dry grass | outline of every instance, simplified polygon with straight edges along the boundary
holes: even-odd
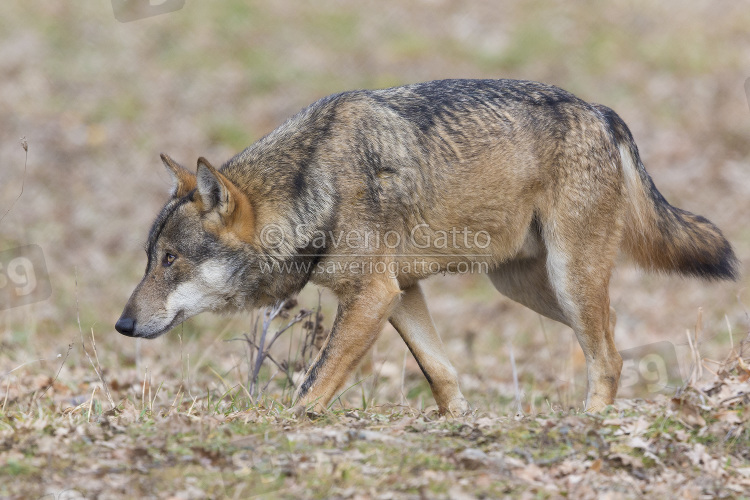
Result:
[[[259,399],[248,383],[256,367],[243,334],[252,336],[258,316],[197,317],[164,338],[141,343],[118,335],[112,326],[145,265],[141,249],[150,221],[166,197],[168,181],[157,156],[163,150],[188,165],[202,155],[219,164],[301,107],[326,94],[350,88],[382,86],[447,77],[517,77],[551,82],[614,108],[629,123],[656,184],[672,203],[710,218],[723,229],[746,268],[750,251],[750,182],[747,99],[742,88],[750,69],[750,12],[741,5],[616,3],[603,10],[597,3],[415,1],[349,2],[189,2],[179,12],[124,24],[116,22],[106,1],[84,5],[36,0],[5,5],[0,23],[0,157],[0,215],[0,251],[32,243],[43,248],[53,292],[49,300],[0,312],[0,497],[30,497],[72,488],[87,496],[244,496],[277,491],[289,496],[416,496],[504,495],[593,497],[608,491],[617,496],[661,496],[661,491],[696,496],[738,496],[748,477],[745,396],[747,356],[738,350],[750,327],[742,303],[747,304],[747,272],[739,283],[710,284],[642,274],[623,263],[613,277],[612,302],[618,313],[617,344],[623,349],[671,341],[683,379],[692,380],[676,405],[669,397],[637,392],[643,399],[624,399],[604,417],[581,416],[583,359],[571,332],[499,296],[483,276],[440,276],[425,283],[428,302],[477,415],[458,421],[435,419],[428,384],[395,332],[389,326],[330,414],[308,423],[289,420],[282,410],[304,366],[293,358],[308,331],[300,324],[278,338],[258,378],[266,389]],[[322,298],[323,327],[329,326],[336,305],[327,291]],[[319,291],[308,288],[298,299],[303,307],[315,309]],[[28,152],[17,142],[26,136]]]
[[[87,385],[84,369],[70,375],[81,383],[77,388],[63,385],[58,379],[17,377],[15,386],[36,390],[24,395],[14,395],[0,420],[2,496],[22,498],[64,494],[111,498],[145,496],[191,498],[218,497],[245,498],[253,494],[287,498],[372,497],[405,497],[454,498],[468,495],[538,497],[563,495],[591,499],[602,495],[663,497],[670,493],[686,496],[736,497],[750,489],[750,437],[746,407],[750,399],[750,334],[718,367],[709,384],[686,384],[675,397],[622,400],[599,416],[567,411],[550,411],[529,415],[509,415],[479,410],[467,417],[449,419],[405,405],[389,405],[357,409],[333,409],[326,414],[303,420],[294,419],[267,392],[259,399],[252,399],[243,384],[227,381],[229,374],[215,374],[223,389],[191,394],[190,383],[147,371],[144,380],[113,378],[110,383],[118,405],[105,409],[95,395],[99,385],[92,378]],[[66,405],[75,392],[93,386],[92,395]],[[696,350],[697,359],[709,366]]]

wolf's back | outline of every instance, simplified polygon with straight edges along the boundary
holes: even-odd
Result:
[[[605,106],[595,105],[596,109],[602,113],[613,134],[619,148],[625,180],[629,208],[626,217],[623,250],[644,269],[663,272],[670,272],[707,279],[738,279],[738,262],[730,244],[715,225],[703,217],[670,205],[657,189],[642,163],[632,135],[623,120],[613,111]]]

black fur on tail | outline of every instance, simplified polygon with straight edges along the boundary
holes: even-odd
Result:
[[[632,135],[623,120],[612,109],[599,105],[593,105],[603,116],[620,150],[622,168],[626,182],[627,196],[631,205],[626,218],[623,248],[643,268],[656,271],[669,272],[711,280],[723,279],[736,280],[739,276],[738,261],[729,243],[718,228],[706,218],[670,205],[656,187],[644,167]]]

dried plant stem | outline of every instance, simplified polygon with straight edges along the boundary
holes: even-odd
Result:
[[[518,379],[517,369],[513,350],[511,342],[508,345],[510,361],[512,369],[512,375],[513,379],[515,396],[516,410],[517,414],[523,414],[523,411],[521,401],[521,397]]]
[[[19,194],[6,211],[0,219],[1,223],[15,205],[16,203],[21,197],[24,191],[25,181],[27,171],[28,149],[28,144],[25,136],[20,139],[20,144],[25,152],[24,173],[23,173],[21,189]]]
[[[734,347],[733,340],[733,335],[731,325],[728,317],[725,313],[725,319],[727,326],[729,335],[730,343],[730,347],[733,351]]]
[[[148,372],[148,367],[147,367],[144,373],[144,377],[142,387],[142,410],[146,410],[145,399],[145,391]]]
[[[90,422],[90,419],[95,395],[98,388],[97,386],[94,386],[89,404],[88,412],[87,417],[87,422]]]
[[[406,365],[407,361],[408,349],[407,348],[404,352],[402,367],[400,390],[401,394],[401,403],[404,404],[408,401],[405,394],[405,377]]]
[[[77,271],[74,272],[75,280],[75,290],[76,312],[77,320],[81,341],[81,345],[84,352],[91,365],[98,377],[101,383],[112,409],[116,406],[109,390],[109,388],[100,366],[94,338],[93,328],[91,329],[92,341],[92,347],[94,351],[96,359],[96,364],[85,347],[85,342],[80,319],[80,311],[78,295],[78,290]]]
[[[74,344],[72,343],[68,345],[68,349],[62,362],[61,363],[59,368],[55,376],[49,384],[45,388],[43,392],[34,399],[37,400],[44,396],[49,389],[54,383],[57,379],[70,353]],[[58,353],[58,357],[60,356]],[[39,360],[42,361],[44,360]]]
[[[6,406],[9,394],[10,378],[9,376],[8,379],[6,383],[6,393],[3,404],[2,411],[4,414],[5,412]]]
[[[694,334],[694,345],[696,357],[697,375],[697,379],[696,381],[701,379],[703,375],[703,365],[701,361],[699,350],[699,337],[703,330],[702,319],[702,308],[698,307],[698,312]]]

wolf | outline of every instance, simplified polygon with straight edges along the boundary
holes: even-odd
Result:
[[[455,79],[421,83],[386,89],[346,91],[315,102],[218,168],[200,157],[194,174],[166,155],[160,156],[173,180],[171,195],[147,234],[147,268],[114,327],[122,334],[153,339],[202,311],[229,312],[270,305],[296,294],[309,282],[331,289],[339,301],[333,327],[294,395],[295,410],[325,410],[389,320],[409,348],[430,385],[439,409],[459,415],[471,410],[420,290],[420,280],[438,273],[480,269],[503,295],[572,328],[585,355],[587,370],[586,411],[595,412],[614,402],[622,365],[614,340],[615,312],[610,306],[608,284],[619,250],[645,270],[712,279],[737,279],[738,262],[728,241],[711,221],[668,204],[646,171],[631,133],[621,118],[608,107],[587,102],[560,88],[532,81]]]

